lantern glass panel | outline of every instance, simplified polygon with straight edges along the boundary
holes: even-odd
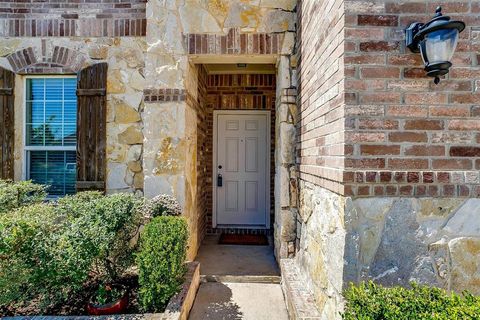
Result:
[[[428,59],[428,61],[424,61],[426,65],[427,63],[431,64],[445,62],[450,61],[455,51],[457,45],[458,39],[458,33],[459,33],[457,29],[442,29],[430,33],[425,36],[424,45],[420,46],[422,51],[424,50],[427,52],[422,52],[422,57]]]

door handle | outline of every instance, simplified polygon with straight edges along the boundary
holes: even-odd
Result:
[[[222,187],[223,185],[223,178],[221,174],[218,174],[217,177],[217,187]]]

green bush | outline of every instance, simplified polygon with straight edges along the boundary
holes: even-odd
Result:
[[[151,199],[146,201],[145,208],[145,212],[146,216],[153,218],[159,216],[177,216],[182,214],[182,210],[178,202],[175,197],[165,194],[161,194]]]
[[[139,226],[141,200],[129,194],[120,194],[104,197],[97,193],[82,193],[64,198],[55,203],[37,204],[0,215],[0,305],[8,305],[14,303],[26,303],[34,299],[38,301],[42,310],[53,304],[60,304],[76,293],[81,291],[86,280],[93,276],[108,281],[116,277],[134,262],[132,249],[129,245],[129,237]]]
[[[184,218],[176,217],[166,217],[157,217],[147,224],[141,235],[140,242],[140,250],[137,256],[137,263],[139,270],[139,282],[140,286],[139,293],[140,304],[145,311],[163,311],[171,297],[178,291],[183,279],[185,272],[185,265],[188,234],[187,224]]]
[[[20,207],[28,205],[45,201],[47,195],[46,190],[46,186],[35,184],[30,181],[21,181],[17,182],[2,180],[0,180],[0,214],[7,212]]]
[[[444,290],[433,287],[422,286],[412,283],[412,288],[394,287],[388,288],[377,285],[372,282],[358,284],[358,286],[352,285],[343,293],[346,300],[345,311],[342,315],[344,320],[447,320],[455,320],[480,319],[480,297],[476,297],[466,292],[461,295],[448,293]]]

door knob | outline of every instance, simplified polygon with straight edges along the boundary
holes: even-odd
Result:
[[[217,187],[222,187],[223,185],[223,178],[221,174],[218,174],[217,177]]]

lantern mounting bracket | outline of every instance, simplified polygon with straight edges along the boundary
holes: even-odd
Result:
[[[426,44],[429,40],[427,36],[434,32],[442,30],[457,30],[460,34],[465,28],[465,23],[461,21],[452,21],[450,17],[446,16],[443,16],[441,7],[437,7],[435,15],[431,20],[426,23],[417,22],[411,23],[405,31],[405,39],[406,45],[410,50],[412,52],[417,53],[421,53],[425,64],[425,70],[427,71],[427,75],[435,78],[436,85],[440,80],[439,76],[442,76],[448,73],[449,69],[452,65],[450,61],[436,61],[430,62],[425,49]]]

